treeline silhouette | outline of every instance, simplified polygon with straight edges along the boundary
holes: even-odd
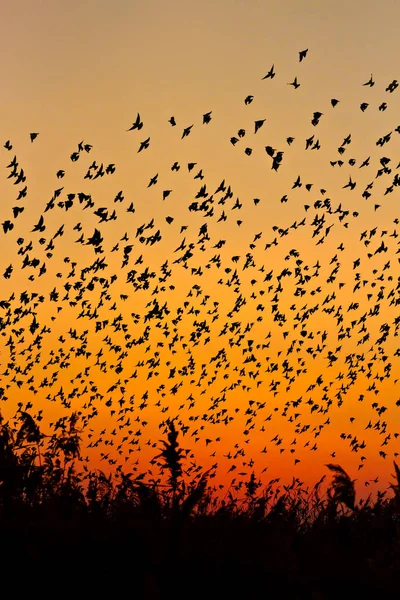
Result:
[[[104,593],[109,590],[139,598],[183,597],[188,595],[216,597],[247,597],[261,589],[263,598],[331,598],[355,592],[359,598],[398,592],[400,567],[400,469],[394,461],[395,483],[391,484],[392,496],[380,491],[374,503],[370,497],[357,503],[354,482],[339,465],[326,465],[333,474],[332,484],[322,496],[320,489],[325,476],[310,490],[294,477],[291,485],[278,486],[274,479],[264,488],[254,474],[235,489],[245,491],[241,499],[230,491],[220,500],[209,482],[213,473],[197,470],[190,482],[186,480],[183,464],[185,454],[179,444],[174,420],[166,420],[167,439],[156,459],[161,472],[168,476],[163,486],[160,479],[144,482],[145,475],[124,474],[121,468],[109,476],[99,470],[90,471],[80,455],[81,437],[77,414],[58,419],[53,436],[43,434],[35,418],[20,409],[12,422],[5,422],[0,413],[0,527],[3,574],[15,570],[30,588],[44,589],[49,582],[58,582],[63,593],[83,593],[84,589]]]

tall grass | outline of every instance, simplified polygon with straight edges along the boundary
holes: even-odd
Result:
[[[199,589],[209,581],[228,579],[220,593],[238,593],[241,585],[245,595],[250,593],[249,589],[267,578],[271,585],[282,591],[283,597],[310,597],[313,589],[323,598],[331,597],[339,584],[354,585],[359,594],[363,584],[370,590],[379,588],[382,593],[398,591],[400,567],[400,468],[396,463],[391,497],[380,491],[374,504],[370,498],[357,502],[354,482],[340,465],[327,464],[333,480],[323,496],[319,492],[326,475],[309,490],[295,477],[290,485],[277,486],[278,480],[272,480],[264,488],[253,472],[238,490],[244,489],[244,497],[235,496],[231,488],[224,499],[217,499],[209,482],[211,472],[197,472],[189,482],[184,470],[185,453],[179,444],[179,432],[173,420],[166,421],[166,437],[156,458],[161,472],[167,471],[167,487],[162,486],[159,479],[146,482],[142,474],[135,477],[118,469],[110,476],[98,470],[90,471],[80,459],[81,435],[77,414],[60,421],[54,435],[44,435],[34,417],[21,411],[13,425],[0,418],[0,531],[3,547],[9,549],[9,560],[27,561],[39,569],[49,561],[54,572],[65,567],[65,560],[78,569],[83,561],[93,561],[114,573],[124,565],[127,569],[136,567],[136,576],[141,582],[141,597],[149,597],[151,586],[153,597],[161,597],[161,589],[176,595],[178,582],[193,579]]]

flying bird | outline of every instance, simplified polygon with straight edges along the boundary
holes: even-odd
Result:
[[[303,58],[304,60],[307,55],[308,51],[308,49],[306,49],[299,52],[299,62],[302,62]]]
[[[255,123],[255,129],[254,133],[256,134],[258,130],[262,127],[265,122],[266,119],[261,119],[263,120],[256,120]]]
[[[193,126],[193,123],[191,126],[184,128],[181,138],[182,139],[188,136],[190,133]]]
[[[300,83],[299,85],[298,81],[296,76],[293,81],[293,82],[288,83],[288,85],[292,85],[294,88],[294,89],[298,89],[300,87]]]
[[[262,79],[262,80],[270,78],[274,78],[276,74],[274,70],[274,63],[267,73]]]
[[[147,149],[149,147],[150,143],[150,137],[148,137],[148,138],[140,143],[140,148],[139,146],[138,153],[139,153],[145,149]]]
[[[373,79],[373,75],[371,73],[371,76],[369,80],[362,85],[364,86],[368,86],[372,87],[376,84],[375,83]]]
[[[143,122],[141,121],[140,114],[138,113],[135,121],[132,125],[127,131],[131,131],[136,129],[140,130],[143,126]]]

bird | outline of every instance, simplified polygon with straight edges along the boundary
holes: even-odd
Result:
[[[356,186],[356,182],[353,182],[351,176],[350,176],[347,184],[343,186],[343,189],[347,188],[351,188],[349,189],[354,190]]]
[[[307,55],[308,51],[308,49],[306,49],[299,52],[299,62],[302,62]]]
[[[176,121],[174,117],[175,116],[171,116],[170,120],[169,118],[169,124],[170,122],[171,126],[176,126]]]
[[[317,111],[313,113],[313,117],[311,121],[312,125],[314,126],[318,125],[320,119],[323,114],[323,113]]]
[[[36,139],[39,134],[40,133],[30,133],[30,137],[31,143]]]
[[[292,85],[294,88],[294,89],[298,89],[300,87],[300,83],[299,85],[298,81],[296,76],[293,81],[293,82],[288,83],[288,85]]]
[[[138,150],[138,153],[142,151],[143,150],[148,148],[150,144],[150,137],[148,137],[148,138],[140,143],[140,146]]]
[[[299,175],[293,184],[292,189],[295,189],[302,186],[301,179],[300,180],[300,175]]]
[[[211,120],[211,116],[212,112],[209,112],[203,115],[203,124],[208,124]]]
[[[373,75],[371,73],[370,79],[363,84],[363,86],[367,86],[372,87],[376,84],[375,83],[373,79]]]
[[[182,139],[188,136],[190,133],[193,126],[193,123],[192,125],[185,128],[184,129],[181,138]]]
[[[392,93],[398,88],[399,84],[397,80],[393,80],[386,88],[385,91],[388,92]]]
[[[254,133],[256,134],[258,130],[262,127],[265,122],[266,119],[261,119],[263,120],[256,120],[255,123],[255,129]]]
[[[131,131],[136,129],[141,130],[143,126],[143,121],[142,123],[140,115],[138,112],[136,119],[133,123],[132,126],[126,131]]]
[[[149,183],[147,187],[151,187],[151,186],[156,184],[158,180],[158,172],[156,175],[151,178]]]
[[[250,95],[246,96],[246,97],[244,101],[245,105],[247,105],[251,104],[254,99],[254,96],[253,95]]]
[[[270,78],[274,78],[276,74],[274,70],[274,63],[267,73],[262,79],[262,80]]]
[[[32,230],[32,232],[44,232],[46,228],[45,224],[44,223],[44,219],[43,215],[41,215],[38,222],[34,227]]]

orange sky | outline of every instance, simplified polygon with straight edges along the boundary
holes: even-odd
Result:
[[[290,479],[294,475],[311,485],[323,475],[326,462],[340,463],[358,482],[360,495],[375,488],[363,483],[379,475],[383,489],[391,478],[400,429],[398,341],[399,266],[398,249],[399,187],[384,194],[400,171],[399,90],[386,88],[399,78],[398,2],[302,2],[209,2],[105,2],[33,3],[25,1],[4,8],[0,26],[1,76],[4,92],[0,98],[1,162],[1,223],[13,222],[12,231],[0,229],[1,317],[0,373],[6,399],[1,411],[11,417],[19,399],[43,410],[47,426],[59,416],[80,409],[96,447],[85,450],[95,467],[111,468],[100,454],[129,466],[138,459],[142,467],[158,452],[152,445],[162,438],[161,421],[175,416],[188,430],[181,440],[205,469],[218,462],[217,482],[227,483],[240,472]],[[92,163],[115,166],[115,172],[94,179],[84,178]],[[189,209],[203,185],[209,201],[201,212]],[[278,172],[273,171],[265,146],[284,153]],[[24,183],[8,177],[13,156],[27,178]],[[96,229],[102,233],[102,254],[86,243]],[[151,311],[154,302],[170,311],[158,319]],[[127,132],[139,111],[144,128]],[[99,223],[98,208],[110,217],[115,209],[116,220]],[[71,161],[81,142],[92,147]],[[98,258],[106,263],[96,272],[87,269]],[[311,135],[321,148],[304,149]],[[45,230],[31,232],[43,214]],[[150,137],[149,148],[138,153],[139,144]],[[311,122],[315,111],[323,113],[316,127]],[[79,193],[90,195],[95,205],[90,207]],[[273,63],[276,77],[263,80]],[[379,177],[383,157],[392,159]],[[211,110],[211,122],[203,125],[203,115]],[[40,327],[32,335],[33,312]],[[299,63],[299,51],[308,48],[307,57]],[[255,135],[254,121],[266,119]],[[160,231],[152,246],[144,240]],[[193,125],[189,135],[181,140],[183,129]],[[40,349],[31,343],[41,333]],[[177,263],[188,249],[193,256]],[[27,196],[16,200],[26,184]],[[288,85],[297,76],[299,89]],[[362,194],[372,182],[369,199]],[[350,177],[356,188],[344,188]],[[373,73],[374,86],[364,86]],[[230,185],[233,197],[223,198]],[[13,218],[14,207],[25,208]],[[157,173],[157,185],[147,187]],[[302,186],[292,189],[299,175]],[[40,133],[32,143],[29,133]],[[173,191],[163,201],[163,190]],[[223,180],[225,191],[216,192]],[[2,148],[9,139],[13,148]]]

